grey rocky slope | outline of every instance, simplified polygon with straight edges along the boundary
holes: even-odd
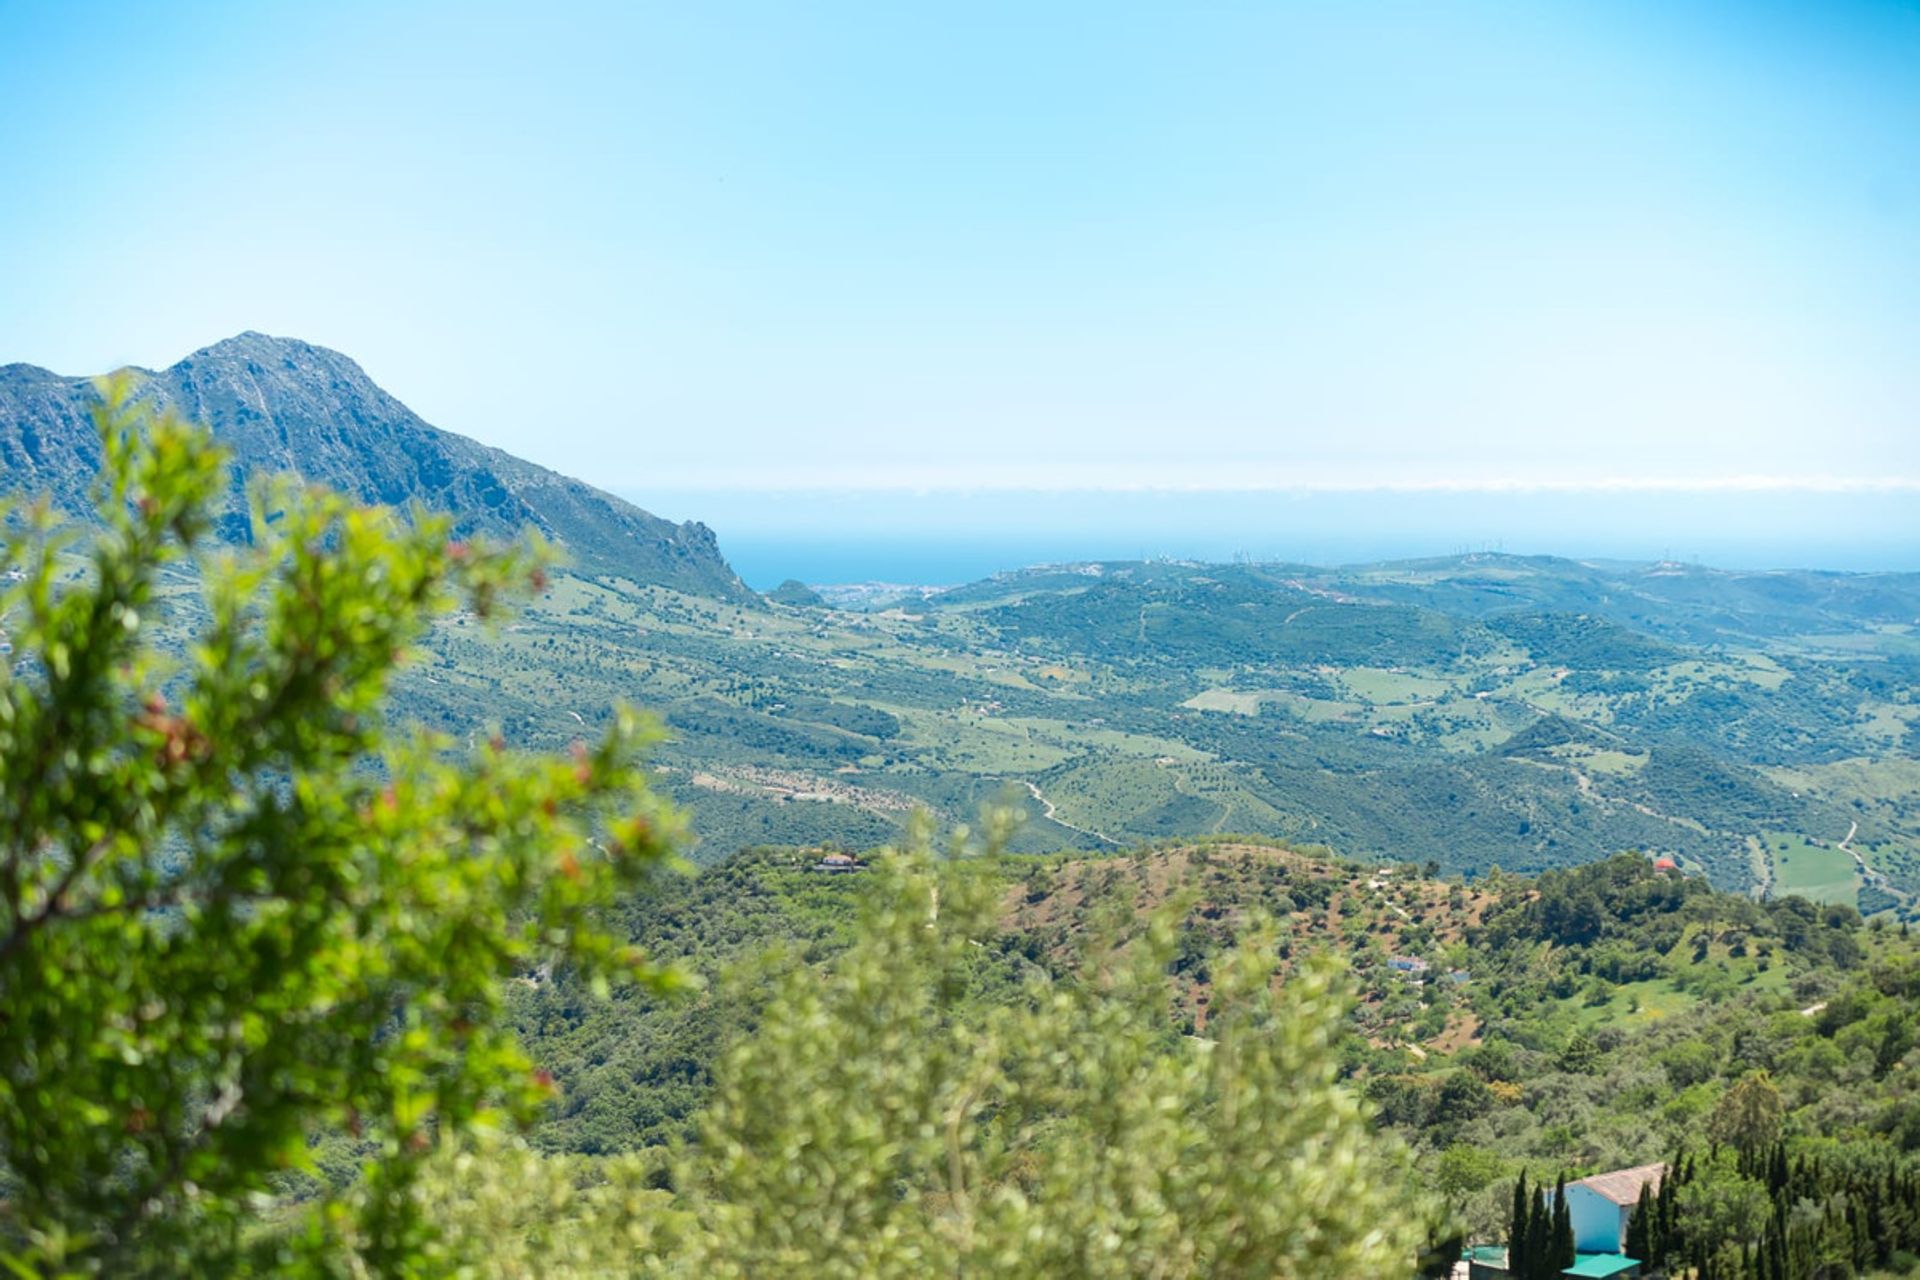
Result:
[[[463,532],[513,533],[530,526],[564,548],[575,568],[742,602],[753,597],[721,556],[713,533],[702,524],[665,521],[605,492],[456,434],[435,428],[373,382],[352,359],[306,342],[248,332],[204,348],[162,371],[146,373],[150,390],[190,419],[207,424],[234,455],[236,487],[258,473],[294,472],[367,500],[401,507],[414,502],[453,514]],[[83,512],[102,448],[88,413],[95,395],[90,378],[62,376],[29,364],[0,365],[0,487],[10,494],[48,492],[65,511]]]

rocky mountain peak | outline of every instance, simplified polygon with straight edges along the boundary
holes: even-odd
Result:
[[[237,491],[253,473],[294,472],[367,501],[402,507],[416,503],[453,514],[461,531],[510,535],[530,526],[563,548],[578,569],[729,599],[755,599],[723,560],[709,529],[665,521],[599,489],[431,425],[377,385],[354,360],[339,352],[300,340],[247,331],[196,351],[169,368],[148,374],[150,391],[190,420],[207,424],[233,453]],[[88,413],[94,394],[90,379],[61,377],[29,365],[0,367],[0,470],[9,491],[50,493],[66,511],[85,511],[88,484],[99,464],[99,445]]]

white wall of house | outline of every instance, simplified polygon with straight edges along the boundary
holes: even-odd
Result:
[[[1577,1251],[1616,1253],[1621,1249],[1630,1208],[1620,1205],[1585,1186],[1571,1185],[1566,1188],[1570,1217]]]

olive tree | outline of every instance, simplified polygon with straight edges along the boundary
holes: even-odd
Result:
[[[679,1176],[701,1230],[668,1270],[719,1276],[1158,1276],[1372,1277],[1413,1274],[1427,1208],[1409,1194],[1401,1154],[1335,1077],[1348,997],[1331,963],[1312,959],[1277,984],[1275,934],[1255,921],[1236,948],[1213,963],[1211,1012],[1201,1037],[1175,1033],[1167,968],[1177,941],[1177,917],[1162,911],[1125,947],[1097,948],[1065,979],[1034,974],[1013,1000],[974,1000],[972,975],[992,957],[1000,890],[959,863],[937,861],[922,843],[878,861],[857,940],[826,974],[798,968],[785,979],[758,1026],[725,1060],[694,1151]]]
[[[1778,1139],[1784,1116],[1784,1102],[1778,1088],[1764,1069],[1749,1072],[1729,1088],[1716,1105],[1708,1120],[1708,1132],[1714,1143],[1730,1145],[1745,1158],[1753,1159]]]

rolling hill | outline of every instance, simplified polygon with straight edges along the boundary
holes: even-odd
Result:
[[[564,579],[499,636],[450,624],[402,690],[408,713],[449,726],[496,720],[517,740],[561,745],[621,697],[659,711],[672,734],[656,755],[663,785],[692,810],[702,863],[756,843],[881,843],[916,805],[957,824],[995,796],[1026,810],[1018,850],[1110,849],[1145,840],[1236,832],[1322,843],[1347,856],[1433,861],[1451,872],[1547,871],[1634,849],[1671,856],[1727,889],[1766,893],[1806,878],[1779,850],[1819,849],[1821,896],[1875,910],[1901,908],[1920,887],[1920,806],[1915,806],[1917,704],[1907,628],[1816,613],[1798,619],[1818,631],[1701,644],[1582,613],[1545,612],[1513,599],[1506,612],[1451,611],[1404,597],[1376,604],[1356,591],[1289,587],[1243,566],[1150,566],[1112,566],[1105,574],[1040,573],[873,613],[773,602],[758,610],[660,589]]]
[[[1892,1005],[1870,982],[1910,981],[1914,943],[1894,929],[1864,929],[1854,911],[1791,899],[1760,905],[1626,855],[1531,880],[1505,874],[1479,883],[1431,879],[1416,866],[1353,865],[1316,849],[1236,839],[1170,843],[1108,854],[970,858],[957,870],[997,886],[1000,935],[983,943],[973,999],[1005,999],[1005,972],[1046,973],[1067,982],[1085,952],[1139,937],[1159,910],[1177,919],[1170,1027],[1204,1037],[1212,995],[1210,962],[1259,916],[1279,922],[1279,971],[1320,950],[1342,958],[1355,993],[1344,1062],[1382,1114],[1431,1160],[1460,1141],[1518,1160],[1613,1167],[1655,1157],[1694,1137],[1684,1089],[1722,1074],[1735,1079],[1762,1052],[1794,1086],[1790,1101],[1810,1126],[1868,1136],[1905,1121],[1914,1104],[1905,1083],[1860,1084],[1846,1109],[1822,1086],[1836,1069],[1820,1042]],[[536,1139],[546,1149],[600,1154],[681,1136],[728,1044],[753,1025],[768,988],[763,966],[805,963],[827,971],[851,935],[870,874],[823,874],[809,850],[746,850],[630,905],[625,930],[650,954],[682,960],[709,981],[695,998],[672,1003],[637,994],[596,1003],[566,976],[515,991],[515,1021],[538,1059],[562,1082],[565,1100]],[[1860,1029],[1840,1042],[1868,1064],[1879,1046]]]

